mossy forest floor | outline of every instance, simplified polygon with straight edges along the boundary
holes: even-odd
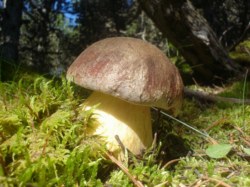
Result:
[[[157,135],[155,145],[139,158],[130,154],[125,162],[115,160],[112,156],[98,140],[98,137],[88,137],[85,133],[85,129],[92,123],[94,110],[85,111],[83,105],[84,91],[70,84],[64,79],[49,80],[43,77],[34,77],[24,75],[18,81],[6,82],[0,82],[0,187],[15,186],[36,186],[40,187],[47,186],[105,186],[109,187],[142,186],[176,186],[181,187],[220,186],[227,187],[232,186],[246,187],[250,186],[250,107],[244,104],[216,103],[207,104],[189,100],[184,101],[183,109],[178,118],[201,132],[197,132],[152,110],[153,115],[154,131]],[[247,82],[238,82],[227,88],[219,95],[242,98],[250,98],[250,93]]]

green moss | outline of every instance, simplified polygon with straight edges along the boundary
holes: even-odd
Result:
[[[250,98],[250,86],[249,82],[239,81],[238,82],[234,82],[233,84],[229,86],[221,93],[220,94],[221,96],[228,97],[243,99],[244,98]],[[245,90],[244,88],[245,86]]]
[[[244,41],[237,46],[236,47],[234,51],[230,52],[230,54],[229,54],[231,58],[237,61],[244,62],[249,64],[250,62],[250,40],[246,40]]]
[[[19,80],[6,83],[0,82],[0,184],[4,186],[102,186],[106,185],[119,186],[134,186],[130,178],[116,165],[106,158],[105,146],[99,141],[98,137],[90,137],[85,135],[86,127],[92,123],[92,115],[96,109],[84,111],[82,105],[82,90],[73,86],[63,78],[58,80],[50,80],[40,76],[32,77],[25,75]],[[179,119],[207,134],[219,143],[231,144],[233,148],[226,158],[220,159],[214,159],[207,157],[205,150],[212,143],[196,132],[163,116],[159,117],[158,113],[154,113],[154,131],[158,134],[156,147],[149,149],[142,157],[138,158],[131,156],[125,161],[120,163],[127,167],[128,172],[145,186],[193,186],[201,183],[205,186],[216,186],[220,181],[232,186],[250,186],[250,173],[249,156],[244,149],[249,148],[250,120],[250,107],[242,104],[226,105],[215,104],[205,105],[189,100],[185,100]],[[235,83],[221,95],[242,98],[244,83]],[[245,97],[249,97],[249,84],[246,84]],[[180,159],[174,161],[171,159]]]
[[[2,174],[0,178],[0,183],[9,186],[17,186],[15,185],[25,186],[28,184],[34,186],[49,186],[63,184],[70,184],[69,186],[79,185],[84,186],[95,186],[101,182],[96,179],[98,165],[102,159],[96,157],[101,147],[96,146],[96,151],[91,148],[93,141],[86,141],[84,134],[84,120],[77,120],[83,118],[83,114],[78,111],[82,111],[81,104],[81,100],[74,94],[72,85],[64,79],[58,80],[48,80],[43,77],[34,78],[33,80],[25,76],[17,82],[1,83],[1,90],[0,101],[3,104],[0,111],[0,122],[1,136],[0,140],[1,162]],[[80,173],[74,176],[66,174],[70,168]],[[87,163],[81,167],[78,166],[84,163]],[[79,158],[79,159],[72,160],[72,158]]]
[[[214,186],[221,181],[231,186],[241,186],[246,187],[250,184],[249,176],[250,178],[250,169],[248,161],[240,161],[236,159],[226,160],[207,160],[204,156],[199,158],[184,158],[180,161],[176,167],[176,169],[173,173],[172,186],[179,186],[180,183],[186,186],[197,184],[203,182],[205,186]]]
[[[147,186],[155,186],[161,184],[171,184],[169,183],[171,179],[170,172],[162,168],[158,165],[151,163],[138,162],[133,164],[129,167],[129,172],[138,180],[144,184],[147,184]],[[106,183],[111,184],[115,186],[134,186],[129,179],[125,173],[120,170],[117,170],[112,172],[110,178]]]

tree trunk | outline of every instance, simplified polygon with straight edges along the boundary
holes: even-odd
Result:
[[[19,39],[22,13],[23,1],[21,0],[6,0],[5,3],[6,3],[3,12],[3,19],[1,24],[2,28],[2,39],[3,43],[0,47],[0,78],[2,78],[6,75],[10,74],[10,69],[14,68],[17,62],[18,58],[18,51]]]
[[[224,81],[238,72],[240,67],[229,58],[227,53],[219,42],[215,34],[206,21],[195,9],[189,0],[139,0],[141,7],[154,22],[160,30],[169,40],[174,45],[175,45],[186,60],[190,65],[193,71],[193,76],[196,81],[209,84],[220,81]]]

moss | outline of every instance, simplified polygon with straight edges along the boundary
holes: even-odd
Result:
[[[67,82],[64,78],[56,80],[47,79],[41,76],[31,77],[26,75],[16,81],[0,83],[0,185],[5,186],[107,186],[130,186],[134,185],[125,172],[106,157],[107,150],[98,137],[92,136],[86,136],[86,129],[93,121],[94,108],[88,111],[84,110],[82,95],[82,91]],[[225,158],[219,159],[209,158],[205,151],[207,147],[211,145],[211,141],[188,128],[154,112],[154,131],[158,134],[156,145],[147,150],[141,157],[135,157],[130,154],[126,161],[121,162],[131,175],[145,186],[193,186],[191,185],[216,186],[221,182],[233,186],[250,186],[250,174],[249,155],[245,150],[249,147],[250,135],[250,107],[242,104],[226,105],[216,104],[204,105],[191,100],[185,100],[183,108],[179,118],[195,128],[207,134],[219,143],[231,144],[233,148]],[[241,98],[244,83],[236,83],[226,89],[222,95]],[[249,97],[249,86],[245,90],[245,97]]]
[[[235,50],[229,53],[230,57],[235,60],[241,62],[247,63],[249,66],[250,60],[250,40],[246,40],[244,41],[237,46],[236,46]]]
[[[3,171],[0,178],[0,183],[9,186],[14,186],[18,185],[25,186],[28,184],[33,186],[49,186],[63,184],[91,184],[95,185],[101,183],[95,178],[97,174],[97,170],[101,157],[96,160],[96,156],[100,147],[93,151],[91,141],[86,141],[84,134],[84,120],[76,120],[84,117],[79,111],[83,108],[80,106],[81,100],[74,95],[73,88],[65,79],[57,80],[49,80],[43,77],[37,77],[32,80],[25,76],[17,82],[1,83],[1,90],[0,101],[4,104],[0,111],[0,122],[1,136],[0,140],[1,162],[1,167]],[[63,172],[68,172],[68,167],[78,171],[79,175],[71,176],[67,175]],[[86,163],[83,168],[77,166],[82,163]],[[72,160],[73,157],[82,157],[78,160]],[[90,167],[92,159],[94,167]],[[87,176],[82,177],[83,173]]]

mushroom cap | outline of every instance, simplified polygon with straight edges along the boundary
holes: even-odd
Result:
[[[83,51],[70,66],[67,72],[67,79],[71,80],[78,85],[91,90],[102,92],[132,103],[137,104],[152,106],[175,111],[179,109],[182,101],[183,85],[182,80],[177,68],[170,61],[162,51],[153,45],[142,40],[128,37],[114,37],[101,40],[93,44]]]

